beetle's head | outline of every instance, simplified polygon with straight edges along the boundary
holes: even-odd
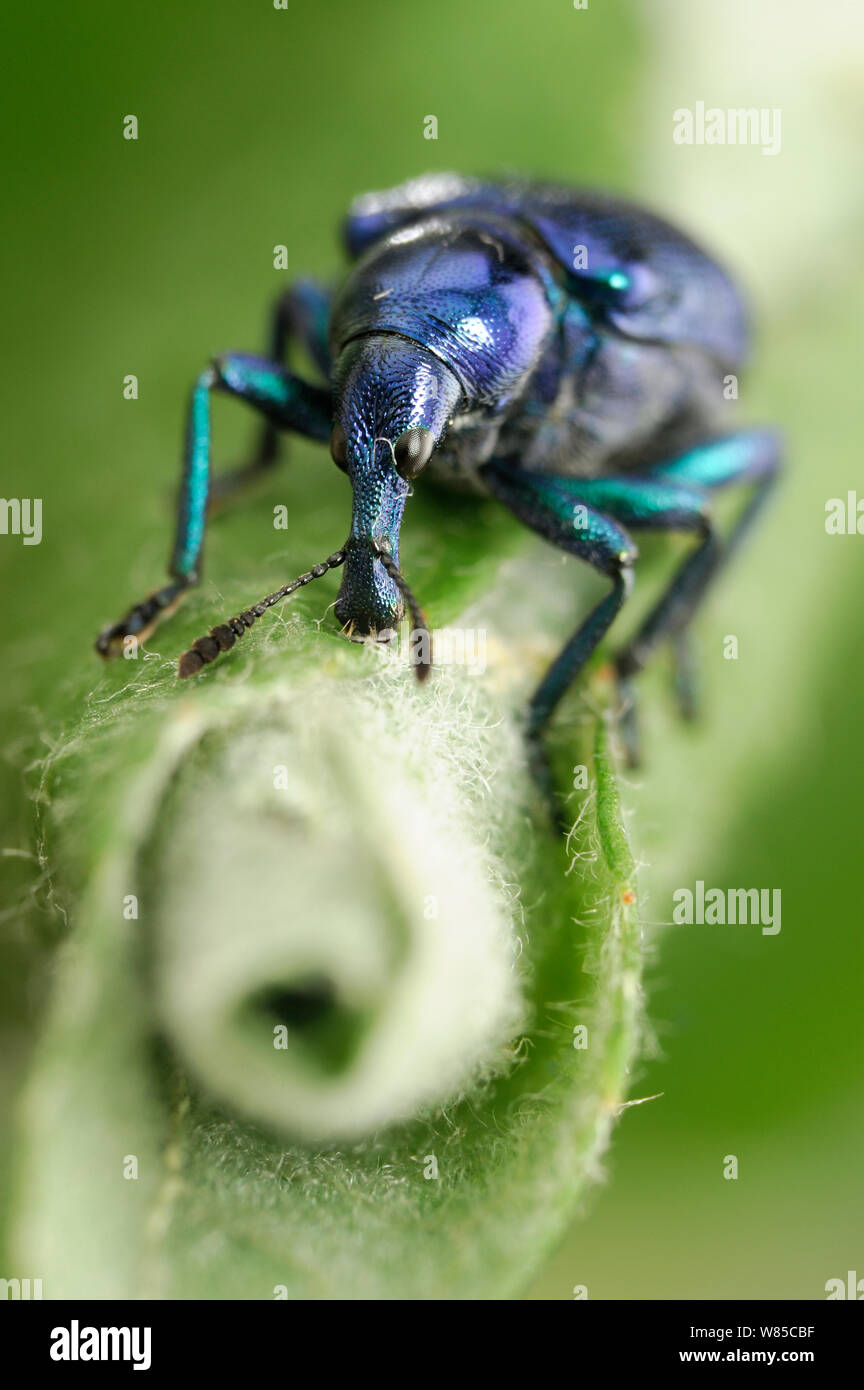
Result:
[[[346,549],[344,576],[335,607],[336,618],[353,637],[373,635],[387,641],[404,614],[403,594],[376,552],[387,551],[398,567],[400,524],[413,479],[423,470],[442,437],[462,395],[459,381],[443,362],[420,344],[392,332],[366,334],[349,341],[340,352],[334,376],[334,422],[330,448],[334,461],[349,477],[353,492],[352,522]]]

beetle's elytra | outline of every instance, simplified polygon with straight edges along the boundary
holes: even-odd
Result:
[[[613,621],[630,590],[636,550],[629,534],[636,529],[693,531],[696,545],[615,665],[632,709],[631,681],[658,643],[670,640],[682,654],[687,626],[712,576],[750,525],[779,470],[779,442],[772,430],[730,427],[727,382],[744,361],[748,336],[741,296],[727,274],[692,241],[665,221],[625,201],[552,184],[434,175],[355,200],[343,228],[352,266],[336,294],[306,279],[295,282],[276,303],[267,358],[226,352],[205,369],[192,390],[171,579],[99,636],[96,647],[107,656],[130,634],[142,639],[198,578],[209,502],[275,462],[279,430],[292,430],[325,443],[353,486],[353,512],[348,540],[329,559],[197,642],[181,660],[180,674],[188,677],[233,643],[272,603],[331,568],[344,566],[335,615],[352,635],[391,632],[409,603],[416,626],[423,620],[399,567],[400,526],[411,481],[423,472],[446,483],[492,495],[547,541],[584,559],[609,578],[610,591],[580,624],[529,702],[527,728],[533,742]],[[209,397],[216,389],[257,407],[266,422],[247,466],[211,482]],[[749,483],[752,493],[730,535],[722,543],[710,520],[712,491],[736,483]],[[304,380],[282,365],[290,342],[302,342],[321,374],[320,384]],[[682,665],[681,704],[691,704],[685,661]]]

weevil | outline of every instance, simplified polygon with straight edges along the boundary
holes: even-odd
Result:
[[[415,629],[424,627],[423,615],[402,574],[398,548],[405,501],[419,475],[495,499],[547,542],[586,561],[610,582],[608,591],[578,624],[528,702],[525,725],[536,774],[550,787],[541,738],[550,718],[619,613],[633,587],[636,531],[690,532],[695,543],[635,635],[615,657],[631,758],[637,753],[633,680],[659,644],[670,643],[679,660],[679,697],[684,713],[692,712],[693,694],[686,642],[688,625],[710,582],[750,527],[779,473],[782,446],[774,430],[731,426],[727,386],[746,359],[748,332],[744,301],[729,275],[689,237],[655,214],[615,197],[529,180],[485,180],[439,173],[354,200],[343,228],[351,269],[335,292],[303,278],[286,290],[275,306],[266,358],[227,351],[207,366],[192,388],[170,578],[96,639],[100,654],[111,654],[131,635],[141,640],[200,578],[208,506],[273,466],[282,430],[325,443],[352,486],[353,506],[348,540],[320,564],[198,640],[180,659],[179,674],[187,678],[231,646],[267,608],[329,570],[343,567],[335,617],[353,637],[390,637],[408,606]],[[211,480],[210,397],[224,392],[254,407],[264,419],[246,466]],[[748,484],[749,495],[723,540],[711,516],[711,494],[733,484]],[[307,381],[286,366],[286,352],[301,343],[320,374],[320,382]]]

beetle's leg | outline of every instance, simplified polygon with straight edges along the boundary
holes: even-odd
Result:
[[[304,278],[297,281],[279,296],[272,310],[267,348],[267,359],[284,365],[290,344],[296,343],[304,349],[326,380],[330,378],[331,360],[328,339],[328,328],[332,296],[329,291],[313,280]],[[277,462],[280,451],[280,438],[278,426],[267,419],[259,428],[247,462],[218,475],[213,479],[210,492],[211,512],[235,493],[241,491]]]
[[[306,383],[278,364],[246,354],[221,354],[201,375],[193,388],[187,421],[183,471],[179,492],[176,535],[170,562],[171,581],[132,607],[118,622],[102,631],[96,643],[97,651],[106,656],[121,650],[124,638],[134,636],[139,642],[144,641],[159,620],[174,608],[187,589],[199,582],[210,485],[210,394],[214,389],[234,396],[257,408],[276,428],[291,429],[316,440],[326,440],[330,435],[332,410],[329,390]]]
[[[701,589],[704,574],[712,564],[717,542],[706,511],[705,493],[672,480],[628,474],[629,475],[573,480],[568,493],[630,529],[660,529],[698,532],[700,544],[683,564],[669,589],[645,622],[636,641],[626,649],[626,659],[616,663],[622,700],[621,732],[628,760],[634,764],[638,759],[636,720],[632,676],[642,666],[630,664],[630,656],[640,660],[644,655],[640,642],[645,643],[645,652],[657,639],[656,628],[669,633],[678,626],[677,620],[680,612],[682,626]],[[555,479],[554,485],[561,486],[561,479]]]
[[[650,529],[699,529],[703,536],[697,549],[683,562],[668,588],[616,661],[624,702],[623,729],[631,763],[638,761],[633,681],[659,643],[672,638],[679,662],[677,685],[682,712],[689,714],[693,707],[693,680],[687,669],[687,628],[708,586],[720,568],[736,550],[763,507],[779,470],[780,448],[778,437],[768,430],[749,430],[695,447],[686,454],[642,476],[628,476],[630,496],[622,505],[607,503],[610,513],[629,525]],[[706,493],[735,483],[753,483],[754,491],[724,544],[708,518],[705,502]],[[666,494],[670,487],[691,491],[697,512],[684,527],[676,507],[670,514]],[[634,506],[642,513],[638,520],[632,513]]]
[[[675,698],[681,717],[689,722],[695,720],[698,714],[700,702],[699,682],[689,627],[686,627],[672,636],[673,678]]]
[[[526,472],[499,460],[486,465],[480,472],[490,491],[524,523],[556,546],[589,562],[612,581],[612,589],[584,619],[550,667],[531,698],[527,711],[526,730],[532,772],[552,808],[553,817],[561,830],[567,830],[561,811],[554,799],[552,775],[542,738],[546,724],[612,623],[631,590],[636,549],[626,531],[602,511],[591,495],[595,480],[576,479]]]
[[[754,491],[723,545],[720,560],[723,565],[737,549],[761,511],[779,475],[781,460],[782,440],[776,432],[768,429],[748,429],[699,446],[669,463],[655,467],[648,476],[690,487],[713,491],[735,484],[753,484]]]

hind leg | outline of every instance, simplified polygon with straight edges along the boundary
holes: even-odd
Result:
[[[660,466],[633,483],[649,488],[656,483],[685,487],[705,499],[708,493],[733,484],[752,484],[753,492],[724,543],[715,530],[702,503],[699,510],[704,522],[699,546],[685,561],[633,639],[615,660],[623,698],[622,727],[629,760],[635,765],[639,759],[634,680],[660,642],[671,639],[676,660],[676,684],[680,709],[688,717],[695,713],[695,680],[688,640],[688,627],[711,582],[738,548],[761,511],[778,476],[780,464],[780,440],[772,431],[749,430],[698,446],[680,458]],[[662,508],[649,513],[643,522],[629,518],[629,525],[652,529],[670,529]],[[610,514],[621,515],[611,507]]]

